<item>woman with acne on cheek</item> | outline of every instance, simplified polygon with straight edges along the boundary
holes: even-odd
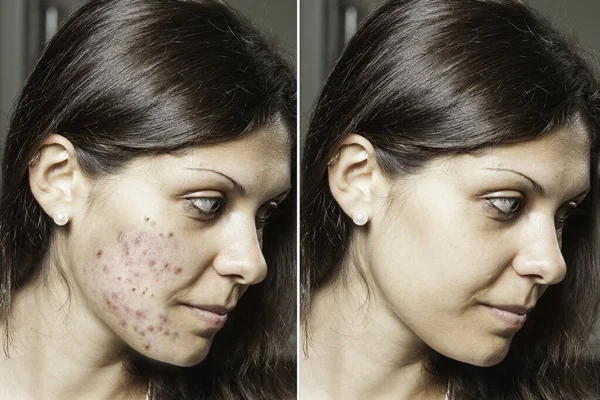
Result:
[[[0,208],[0,342],[0,397],[21,400],[118,399],[237,399],[292,398],[295,394],[295,359],[288,343],[295,326],[295,215],[294,199],[295,75],[286,60],[242,17],[219,1],[145,0],[93,0],[71,16],[48,45],[25,86],[14,111],[4,151]]]
[[[299,392],[302,399],[555,400],[600,398],[598,365],[587,343],[600,310],[597,208],[600,100],[597,78],[579,51],[542,17],[521,2],[509,0],[404,0],[388,2],[365,20],[336,63],[316,103],[308,131],[302,167],[301,310],[302,337]]]

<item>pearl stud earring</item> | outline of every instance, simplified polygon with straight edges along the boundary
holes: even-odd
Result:
[[[361,211],[357,211],[353,213],[352,218],[353,222],[358,226],[362,226],[366,224],[368,222],[369,218],[365,212]]]
[[[59,210],[54,213],[53,218],[55,224],[59,226],[63,226],[67,224],[69,220],[69,217],[67,213],[63,210]]]

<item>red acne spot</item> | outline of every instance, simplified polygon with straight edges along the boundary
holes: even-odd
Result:
[[[103,254],[102,250],[99,250],[96,254],[97,258],[101,258],[102,254]]]
[[[172,238],[174,236],[173,232],[169,232],[168,236]]]
[[[123,326],[123,328],[127,327],[127,324],[125,320],[121,320],[120,324],[122,328]]]
[[[156,261],[154,260],[150,260],[149,263],[150,266],[154,266],[156,263]]]
[[[157,329],[158,332],[162,332],[163,329],[160,325]]]
[[[125,237],[124,233],[121,232],[118,237],[118,242],[121,243],[123,242]]]
[[[140,332],[141,337],[142,335],[144,338],[146,334],[145,331],[144,331]]]
[[[150,345],[146,345],[145,348],[146,350],[150,350],[151,346]]]
[[[153,332],[154,331],[154,327],[152,326],[148,326],[148,331]]]
[[[161,322],[166,323],[168,320],[167,316],[161,314],[159,317],[160,317]]]
[[[175,274],[180,274],[182,272],[182,268],[179,268],[175,269]]]
[[[124,308],[127,313],[130,313],[131,310],[130,309],[128,306],[125,306]]]

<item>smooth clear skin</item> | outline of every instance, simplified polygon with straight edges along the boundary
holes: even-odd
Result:
[[[0,359],[0,397],[26,399],[103,399],[144,398],[147,383],[137,382],[123,372],[122,362],[133,350],[151,359],[178,366],[189,366],[200,363],[206,356],[223,318],[210,313],[208,319],[198,318],[189,306],[208,308],[213,306],[234,307],[248,286],[262,281],[268,272],[261,250],[262,230],[266,219],[290,189],[290,138],[282,127],[257,131],[238,140],[194,148],[181,155],[163,155],[135,160],[119,174],[92,181],[86,179],[75,164],[71,144],[54,134],[30,173],[33,193],[49,215],[61,208],[67,211],[71,219],[66,228],[57,228],[57,238],[46,261],[47,285],[41,279],[17,293],[13,317],[15,346],[10,359]],[[59,269],[65,273],[72,297],[68,300],[66,284],[57,276]]]
[[[319,291],[315,295],[310,323],[313,335],[308,356],[301,361],[301,392],[315,399],[342,398],[348,399],[443,398],[447,383],[434,380],[423,368],[424,362],[435,351],[456,360],[479,366],[492,366],[505,358],[514,335],[520,328],[513,313],[507,321],[498,317],[498,307],[512,305],[533,307],[549,285],[558,284],[568,271],[560,250],[562,226],[572,207],[582,201],[590,184],[590,144],[586,131],[578,126],[571,129],[558,129],[538,139],[518,144],[501,146],[477,155],[463,155],[435,160],[418,173],[389,183],[373,161],[373,148],[367,140],[352,134],[341,151],[339,160],[329,170],[330,187],[334,196],[348,215],[357,210],[366,211],[370,218],[368,225],[354,228],[353,243],[346,267],[349,277]],[[365,275],[371,296],[366,300],[365,284],[357,274],[359,270]]]

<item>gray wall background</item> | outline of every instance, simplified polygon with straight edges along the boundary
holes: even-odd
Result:
[[[84,0],[0,0],[0,160],[2,157],[5,137],[10,113],[17,96],[42,49],[45,42],[52,34],[54,24],[62,22],[69,14],[86,1]],[[279,44],[288,51],[291,60],[296,60],[297,5],[296,0],[224,0],[246,15],[264,32],[274,37]]]

